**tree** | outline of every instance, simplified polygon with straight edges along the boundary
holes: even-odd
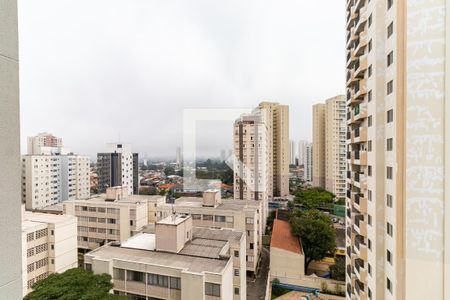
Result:
[[[297,209],[290,215],[290,222],[293,235],[300,237],[302,244],[306,260],[305,265],[305,274],[307,274],[308,267],[312,261],[317,260],[315,261],[321,260],[329,254],[333,256],[336,248],[335,231],[331,219],[323,213],[317,210],[302,211]]]
[[[164,169],[164,173],[166,176],[175,175],[176,173],[174,168],[169,166],[165,168]]]
[[[326,208],[330,208],[334,201],[335,196],[331,193],[321,188],[316,187],[312,188],[304,189],[295,194],[295,202],[300,204],[304,206],[305,208],[310,209]]]
[[[34,284],[32,292],[25,296],[24,300],[57,300],[126,300],[126,297],[109,294],[109,291],[113,288],[113,284],[111,282],[111,276],[107,274],[95,275],[91,272],[78,268],[70,269],[60,274],[51,274],[46,278]]]
[[[345,258],[341,256],[339,256],[335,258],[335,263],[334,265],[330,267],[331,277],[332,279],[341,281],[345,281]]]

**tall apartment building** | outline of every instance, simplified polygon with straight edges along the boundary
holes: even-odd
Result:
[[[22,284],[21,243],[21,231],[20,184],[20,141],[19,92],[19,74],[17,12],[17,2],[13,0],[0,0],[0,26],[1,30],[0,47],[0,80],[1,84],[0,93],[0,141],[0,189],[2,198],[0,202],[0,239],[3,243],[0,258],[0,295],[6,299],[20,299],[22,295]]]
[[[32,285],[37,282],[48,277],[49,274],[56,273],[61,273],[67,270],[78,266],[77,242],[77,219],[73,216],[39,213],[23,211],[22,222],[22,290],[23,296],[32,291]]]
[[[246,233],[246,262],[247,270],[255,273],[262,246],[262,236],[264,232],[264,223],[262,211],[262,202],[249,200],[245,201],[240,200],[222,199],[218,190],[209,190],[204,192],[203,197],[183,197],[176,199],[175,204],[166,204],[162,205],[157,208],[163,218],[169,216],[174,212],[178,214],[186,214],[192,216],[193,226],[205,228],[219,228],[232,229]]]
[[[120,144],[108,143],[106,152],[97,154],[97,166],[99,178],[99,192],[105,192],[107,187],[121,186],[129,188],[129,194],[139,194],[139,169],[138,154],[131,151],[131,145],[125,144]]]
[[[304,163],[306,152],[306,147],[309,143],[308,141],[304,140],[299,140],[297,144],[298,147],[297,152],[298,161],[299,165],[305,164]]]
[[[108,244],[85,255],[85,268],[98,274],[107,273],[112,276],[113,294],[126,295],[131,299],[177,299],[181,300],[200,299],[216,300],[223,299],[230,299],[241,300],[246,299],[245,242],[245,233],[226,229],[193,228],[193,221],[190,216],[174,214],[156,223],[154,234],[146,233],[141,233],[120,244]]]
[[[40,133],[36,136],[30,137],[27,138],[27,154],[32,155],[38,155],[43,154],[42,150],[46,148],[62,148],[63,144],[62,139],[57,137],[50,133]]]
[[[450,6],[448,1],[349,0],[347,4],[347,96],[348,144],[347,237],[346,299],[449,299],[450,218],[449,199],[450,177],[445,170],[450,170],[450,92],[449,88],[450,64],[450,28],[448,21],[450,14]]]
[[[63,209],[64,214],[76,216],[78,220],[78,249],[91,250],[112,241],[123,241],[127,239],[140,231],[149,223],[153,223],[161,219],[158,210],[158,206],[165,204],[165,196],[129,195],[129,191],[127,187],[112,187],[107,189],[106,194],[99,195],[85,200],[71,200],[64,202]]]
[[[289,106],[271,102],[261,102],[258,107],[259,109],[267,111],[267,119],[268,135],[269,141],[273,141],[269,145],[269,163],[272,167],[273,185],[273,196],[278,197],[289,195],[289,114]]]
[[[289,153],[290,165],[296,165],[297,154],[296,151],[296,145],[295,141],[291,140],[290,141],[290,151]]]
[[[260,200],[266,203],[268,198],[272,197],[271,190],[271,185],[272,181],[269,173],[272,169],[269,163],[269,155],[268,146],[270,142],[268,139],[268,129],[264,110],[256,110],[251,114],[246,114],[237,119],[234,125],[234,148],[236,161],[234,163],[234,198],[244,200]]]
[[[302,163],[304,167],[304,180],[308,182],[312,182],[313,166],[313,154],[312,143],[308,142],[307,141],[304,145],[302,152],[303,152],[302,157],[303,157],[302,162]]]
[[[59,148],[52,148],[51,152],[41,152],[44,153],[51,153],[53,154],[27,155],[22,156],[22,200],[28,210],[40,209],[46,206],[53,205],[71,199],[87,199],[90,195],[90,159],[86,156],[75,155],[72,153],[61,153]]]
[[[313,155],[313,185],[322,187],[336,195],[340,199],[345,199],[346,185],[345,179],[346,171],[346,127],[345,118],[346,106],[344,96],[337,96],[326,100],[324,104],[318,104],[313,106],[313,146],[314,150]]]

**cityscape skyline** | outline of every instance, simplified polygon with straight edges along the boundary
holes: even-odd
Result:
[[[26,152],[26,137],[42,132],[50,132],[64,138],[67,147],[78,153],[88,155],[93,159],[106,143],[119,142],[133,144],[135,151],[153,156],[174,156],[175,148],[182,145],[182,116],[184,108],[251,108],[264,101],[279,102],[291,106],[291,140],[311,140],[311,105],[338,94],[343,94],[345,85],[345,39],[341,33],[345,25],[344,1],[330,1],[326,4],[330,9],[314,17],[307,12],[321,9],[323,3],[286,1],[281,5],[265,1],[251,1],[245,4],[235,1],[214,5],[201,1],[195,1],[187,5],[183,3],[137,2],[133,5],[128,3],[95,1],[87,8],[81,3],[45,1],[37,3],[26,1],[21,3],[19,11],[19,35],[21,107],[21,135],[22,153]],[[223,139],[213,142],[204,141],[206,153],[219,153],[222,148],[232,148],[231,139]],[[327,50],[330,43],[336,45],[332,53]],[[316,33],[311,35],[310,26],[316,27]],[[321,67],[328,69],[326,73],[319,71]],[[222,134],[233,135],[231,130]],[[119,14],[122,21],[116,22]]]

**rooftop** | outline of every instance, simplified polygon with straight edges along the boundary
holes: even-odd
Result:
[[[261,201],[249,200],[242,200],[226,199],[222,199],[222,203],[218,204],[217,208],[207,207],[209,209],[219,209],[237,211],[241,211],[246,208],[259,208],[261,204]],[[176,199],[174,204],[165,204],[169,206],[175,205],[173,206],[192,208],[199,208],[203,207],[203,197],[181,197]]]
[[[123,198],[119,200],[111,201],[113,200],[107,200],[106,194],[96,194],[98,195],[93,195],[91,198],[85,199],[68,200],[64,202],[76,202],[81,203],[79,202],[90,203],[105,203],[126,204],[138,204],[141,202],[164,202],[165,204],[165,196],[155,195],[128,195]]]
[[[173,214],[157,222],[157,224],[170,225],[177,225],[187,220],[190,216],[178,214]]]
[[[275,219],[273,225],[270,247],[273,247],[300,254],[303,254],[303,251],[300,242],[299,238],[295,237],[291,232],[291,228],[290,224],[286,221]]]
[[[38,222],[43,223],[63,223],[68,221],[72,221],[76,220],[76,217],[69,215],[60,215],[47,213],[43,213],[26,211],[24,213],[24,221]]]

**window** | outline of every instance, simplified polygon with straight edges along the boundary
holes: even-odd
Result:
[[[393,80],[392,80],[388,82],[387,85],[387,95],[391,94],[393,91]]]
[[[391,51],[387,56],[387,65],[388,67],[392,64],[394,59],[393,55],[393,51]]]
[[[239,251],[235,250],[234,251],[234,255],[235,257],[239,257]]]
[[[106,209],[104,208],[99,207],[98,209],[97,207],[97,212],[101,213],[105,213],[106,211]]]
[[[181,278],[175,277],[170,277],[170,282],[169,280],[170,285],[170,289],[175,289],[180,290],[181,288]]]
[[[392,208],[393,203],[393,199],[392,195],[388,194],[387,193],[386,200],[386,205],[391,208]]]
[[[390,251],[388,250],[386,250],[386,255],[387,263],[388,261],[391,265],[392,263],[392,255]]]
[[[235,287],[234,289],[234,293],[235,295],[239,295],[239,291],[240,293],[239,288],[240,287]]]
[[[220,286],[221,285],[212,283],[206,282],[205,283],[205,295],[211,296],[220,297],[221,293],[220,292]]]
[[[372,14],[371,14],[368,19],[368,26],[370,29],[372,22]]]
[[[368,118],[368,127],[371,127],[372,125],[372,118],[371,114]]]
[[[34,248],[31,248],[27,250],[27,257],[30,257],[34,255]]]
[[[368,190],[368,200],[371,201],[372,201],[372,191],[370,190]]]
[[[234,269],[234,276],[239,276],[239,272],[240,274],[239,270],[240,269]]]
[[[387,223],[387,234],[391,236],[392,238],[393,234],[393,225],[388,222]]]
[[[114,268],[113,271],[113,278],[117,280],[125,280],[125,271],[124,269]]]
[[[148,274],[148,284],[156,286],[164,287],[168,287],[168,276],[153,274]]]
[[[108,224],[116,224],[116,219],[114,219],[108,218],[107,221]]]
[[[226,221],[226,217],[224,216],[215,216],[215,222],[224,222]]]
[[[33,232],[28,234],[27,235],[27,242],[34,240],[34,233]]]
[[[213,221],[213,216],[211,215],[203,215],[203,220],[206,221]]]
[[[193,214],[191,215],[193,220],[201,220],[201,215],[199,214]]]
[[[372,48],[372,40],[370,40],[368,44],[368,52],[371,52]]]
[[[254,222],[253,218],[248,218],[247,216],[246,220],[246,224],[253,224]]]
[[[392,151],[393,149],[393,140],[392,138],[388,138],[386,144],[386,150],[388,151]]]
[[[368,249],[371,250],[372,250],[372,244],[370,239],[368,239]]]
[[[371,275],[372,275],[372,270],[370,262],[368,265],[368,274]]]
[[[92,264],[88,263],[85,263],[85,270],[90,271],[92,271]]]
[[[393,22],[391,22],[389,26],[387,28],[387,33],[388,39],[393,33]]]
[[[391,109],[387,111],[387,123],[389,123],[393,122],[393,117],[394,119],[393,113],[393,109]]]
[[[393,168],[391,167],[387,167],[386,170],[387,174],[386,175],[387,179],[392,179],[393,177]]]
[[[372,300],[372,292],[370,288],[368,288],[368,294],[369,300]]]
[[[388,277],[387,279],[387,288],[392,294],[392,283],[390,279]]]
[[[371,64],[368,68],[368,77],[371,77],[372,73],[372,66]]]
[[[371,152],[372,150],[372,142],[370,139],[368,142],[368,152]]]
[[[368,176],[372,176],[372,166],[369,165],[368,168]]]
[[[249,247],[252,251],[254,248],[254,243],[250,243],[249,246]]]
[[[393,4],[393,0],[387,0],[387,9],[389,10],[392,6]]]
[[[369,103],[372,99],[372,91],[371,89],[368,93],[368,101]]]
[[[372,217],[369,213],[368,218],[368,225],[372,226]]]
[[[88,210],[90,212],[96,212],[96,207],[89,207]]]
[[[145,280],[145,273],[136,271],[132,271],[128,270],[127,273],[127,281],[143,282],[144,284]]]

